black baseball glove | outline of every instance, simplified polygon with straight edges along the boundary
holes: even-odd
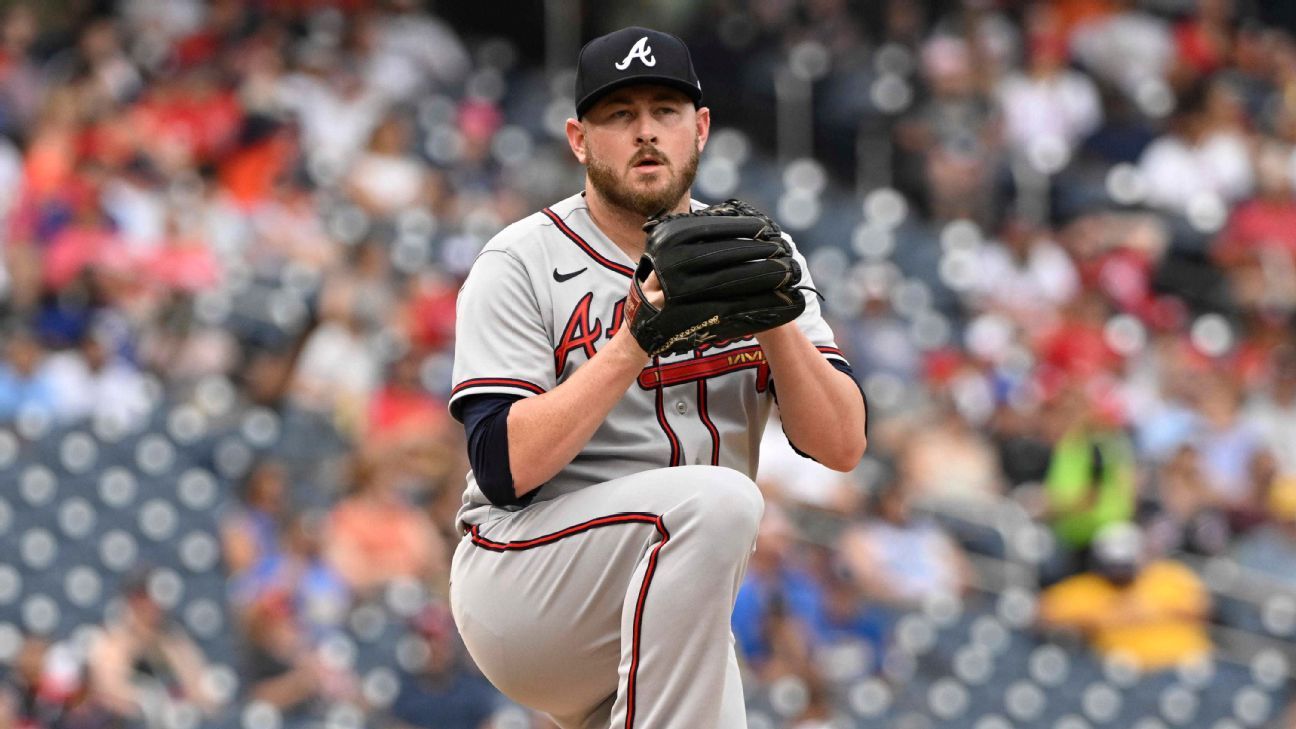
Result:
[[[643,227],[648,234],[645,250],[633,278],[624,317],[639,345],[651,355],[683,353],[711,341],[735,339],[758,333],[794,320],[805,308],[805,299],[798,287],[802,272],[777,224],[761,212],[741,201],[730,200],[700,210],[650,219]],[[660,309],[647,302],[641,285],[654,271],[666,298]]]

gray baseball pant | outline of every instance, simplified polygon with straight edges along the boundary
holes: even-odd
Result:
[[[549,714],[564,729],[743,729],[747,726],[740,674],[730,624],[733,605],[752,551],[764,504],[755,483],[735,470],[710,466],[686,466],[643,472],[581,489],[471,527],[456,549],[451,569],[451,606],[466,647],[486,677],[511,700]]]

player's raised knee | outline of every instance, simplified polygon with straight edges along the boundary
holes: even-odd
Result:
[[[755,535],[764,510],[763,496],[753,481],[735,470],[719,467],[699,467],[697,472],[691,475],[697,489],[694,500],[695,517],[703,523],[703,528],[714,533],[719,538],[741,540]]]

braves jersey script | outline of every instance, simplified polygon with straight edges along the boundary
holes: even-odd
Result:
[[[463,398],[484,394],[537,396],[561,384],[608,342],[623,324],[623,308],[636,263],[594,225],[582,194],[577,194],[505,228],[482,249],[459,293],[451,410]],[[688,353],[654,357],[572,462],[537,490],[535,500],[547,500],[568,492],[649,469],[696,464],[725,466],[755,478],[760,439],[773,401],[769,370],[754,336],[706,346]],[[795,323],[826,357],[844,362],[813,293],[806,292],[806,309]],[[485,521],[492,506],[469,472],[460,521],[469,524]],[[802,283],[812,286],[806,262],[793,243],[793,253],[802,270]]]

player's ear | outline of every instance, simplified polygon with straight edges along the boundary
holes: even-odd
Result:
[[[709,137],[709,131],[711,119],[710,115],[710,111],[708,107],[699,107],[696,112],[696,124],[698,152],[701,153],[705,146]]]
[[[565,130],[569,143],[569,147],[579,163],[583,165],[587,163],[587,153],[585,143],[585,134],[583,124],[578,120],[574,118],[569,118],[566,122]]]

